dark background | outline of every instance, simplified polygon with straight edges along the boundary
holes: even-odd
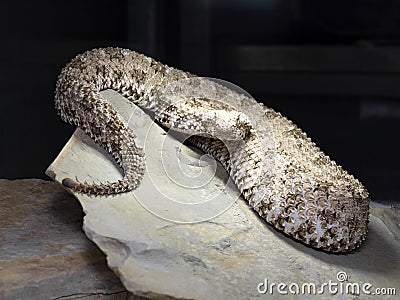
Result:
[[[104,0],[32,1],[15,0],[0,2],[1,45],[0,50],[1,79],[0,84],[0,178],[46,178],[44,171],[56,156],[75,128],[62,122],[57,115],[53,103],[53,92],[57,76],[64,64],[77,54],[93,47],[110,46],[128,47],[144,53],[173,66],[201,75],[221,78],[239,85],[259,100],[288,116],[310,135],[324,151],[362,181],[369,189],[374,200],[400,200],[400,161],[398,153],[400,121],[400,1],[378,0],[351,1],[243,0],[163,0]]]

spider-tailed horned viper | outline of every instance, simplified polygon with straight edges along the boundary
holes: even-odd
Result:
[[[359,246],[366,236],[369,213],[369,196],[364,186],[356,179],[322,152],[301,129],[279,113],[259,103],[245,113],[241,111],[241,101],[247,98],[221,85],[216,85],[219,99],[208,99],[206,91],[204,97],[188,97],[178,102],[169,102],[158,93],[176,81],[198,77],[192,74],[167,66],[134,51],[118,48],[104,48],[91,50],[77,56],[65,66],[58,78],[55,94],[55,105],[63,120],[80,127],[101,146],[109,151],[123,169],[123,179],[112,183],[96,184],[81,183],[70,178],[64,178],[63,184],[77,192],[98,195],[128,192],[138,187],[145,170],[144,151],[136,145],[134,134],[121,117],[103,98],[99,91],[107,89],[115,90],[140,107],[155,112],[156,120],[165,126],[191,135],[194,144],[220,161],[233,179],[244,197],[260,216],[275,227],[292,237],[314,247],[333,252],[349,252]],[[251,122],[251,111],[261,114],[257,122]],[[237,99],[237,107],[228,103]],[[268,147],[272,138],[275,147]],[[202,82],[207,90],[208,80]]]

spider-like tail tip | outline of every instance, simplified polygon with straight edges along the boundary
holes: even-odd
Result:
[[[70,188],[74,188],[78,185],[80,184],[74,180],[70,178],[64,178],[62,181],[62,183],[65,187]]]

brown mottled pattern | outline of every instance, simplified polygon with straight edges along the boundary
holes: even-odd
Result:
[[[156,92],[177,80],[194,77],[194,75],[169,67],[133,51],[119,48],[104,48],[89,51],[77,56],[63,69],[58,79],[55,95],[56,107],[63,120],[79,126],[97,142],[111,153],[124,170],[124,178],[116,182],[104,184],[93,184],[79,183],[69,178],[64,179],[63,184],[79,192],[98,195],[126,192],[136,188],[144,174],[145,164],[143,151],[135,145],[135,134],[126,126],[119,115],[102,97],[99,92],[105,89],[114,89],[139,106],[154,111],[164,125],[176,128],[191,134],[202,134],[191,139],[193,143],[219,160],[227,170],[250,205],[270,224],[294,238],[314,247],[333,252],[348,252],[359,246],[366,236],[369,212],[369,203],[368,192],[360,182],[324,154],[297,126],[277,112],[258,103],[259,111],[264,111],[265,117],[261,122],[271,131],[275,143],[273,171],[267,171],[260,166],[264,163],[265,151],[258,141],[257,133],[245,117],[240,112],[230,111],[221,116],[227,120],[211,122],[203,120],[202,108],[225,107],[220,103],[213,104],[209,99],[188,99],[181,105],[177,106],[161,102]],[[227,141],[225,145],[218,139],[209,137],[211,132],[220,134],[235,132],[232,136],[241,137],[240,141]],[[222,98],[235,96],[233,92],[221,87],[220,92]]]

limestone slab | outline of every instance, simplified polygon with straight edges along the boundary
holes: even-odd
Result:
[[[394,288],[400,293],[400,278],[399,209],[387,205],[371,210],[368,238],[357,251],[348,255],[328,254],[303,245],[276,231],[250,209],[219,164],[182,144],[184,137],[168,134],[154,123],[151,118],[121,96],[106,90],[103,94],[123,116],[138,136],[140,146],[144,147],[146,154],[146,173],[142,183],[138,189],[129,193],[103,197],[74,194],[81,204],[85,214],[83,228],[86,234],[107,256],[107,264],[120,278],[124,286],[132,293],[154,299],[257,299],[271,297],[286,299],[295,296],[288,291],[288,285],[314,284],[318,288],[330,282],[339,284],[356,283],[360,285],[371,283],[370,292],[377,288]],[[122,178],[121,170],[117,167],[112,158],[78,128],[57,158],[48,169],[46,173],[58,182],[67,177],[90,182],[112,181]],[[269,289],[264,295],[266,281],[270,284],[286,284],[287,295]],[[338,299],[353,299],[357,295],[337,292],[334,296]],[[368,295],[360,291],[360,299],[374,299],[374,295]],[[326,289],[319,299],[331,298],[331,293]],[[306,292],[298,296],[303,299],[310,299]]]

